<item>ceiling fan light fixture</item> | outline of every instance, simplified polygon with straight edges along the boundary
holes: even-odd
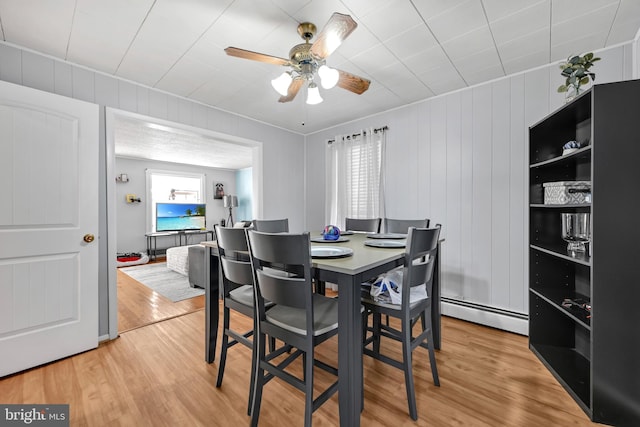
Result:
[[[271,80],[272,87],[280,94],[285,97],[288,93],[288,89],[292,81],[292,77],[291,72],[285,72],[275,79]]]
[[[368,90],[371,81],[342,70],[335,69],[325,66],[326,60],[356,28],[357,24],[350,15],[334,12],[315,39],[314,43],[309,42],[315,35],[317,29],[314,24],[307,22],[299,23],[298,28],[298,34],[304,39],[304,43],[299,43],[290,49],[288,58],[279,57],[251,51],[230,46],[224,49],[227,55],[239,58],[288,67],[286,72],[271,81],[273,87],[281,95],[277,102],[284,103],[293,101],[304,85],[308,84],[307,104],[316,104],[323,101],[314,80],[319,80],[324,89],[330,89],[336,86],[359,95]]]
[[[308,87],[307,98],[306,103],[310,105],[314,105],[323,102],[323,100],[321,96],[320,95],[319,90],[317,86],[314,82],[311,82]]]
[[[334,87],[337,83],[339,79],[339,74],[338,70],[329,67],[325,65],[323,65],[318,69],[318,73],[321,79],[321,84],[324,89],[330,89]]]

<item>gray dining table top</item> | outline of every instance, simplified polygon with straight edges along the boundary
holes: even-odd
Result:
[[[353,275],[377,266],[402,257],[405,251],[405,248],[381,248],[366,246],[364,243],[368,238],[366,233],[354,233],[354,234],[346,236],[349,240],[345,242],[337,242],[317,243],[311,242],[311,247],[326,247],[328,246],[344,248],[349,248],[353,250],[353,255],[340,258],[312,258],[312,266],[318,268],[339,273]],[[201,245],[217,249],[217,242],[213,241],[202,241]],[[321,232],[310,232],[312,238],[320,236]]]
[[[337,258],[312,258],[312,266],[340,273],[353,275],[377,266],[402,257],[406,248],[382,248],[366,246],[364,243],[368,238],[366,233],[355,233],[346,237],[350,240],[343,242],[311,243],[311,247],[324,247],[328,246],[349,248],[353,250],[353,255],[347,257]],[[311,237],[316,237],[320,235],[320,232],[311,233]]]

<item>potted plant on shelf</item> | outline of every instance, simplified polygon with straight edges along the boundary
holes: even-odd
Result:
[[[581,86],[588,84],[590,80],[595,80],[595,73],[589,71],[595,62],[601,59],[590,52],[581,56],[577,55],[569,57],[566,62],[560,63],[561,75],[566,78],[565,84],[558,87],[557,91],[560,93],[566,93],[566,101],[568,102],[580,94]]]

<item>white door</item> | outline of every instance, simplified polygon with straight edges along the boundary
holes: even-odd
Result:
[[[99,112],[97,105],[0,81],[0,377],[97,347],[98,337],[98,241],[90,241],[92,236],[98,239],[98,156]]]

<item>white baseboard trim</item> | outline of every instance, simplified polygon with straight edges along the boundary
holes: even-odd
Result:
[[[479,308],[469,307],[443,301],[441,303],[441,310],[442,314],[448,316],[480,324],[511,332],[523,335],[528,336],[528,320],[485,310]]]

